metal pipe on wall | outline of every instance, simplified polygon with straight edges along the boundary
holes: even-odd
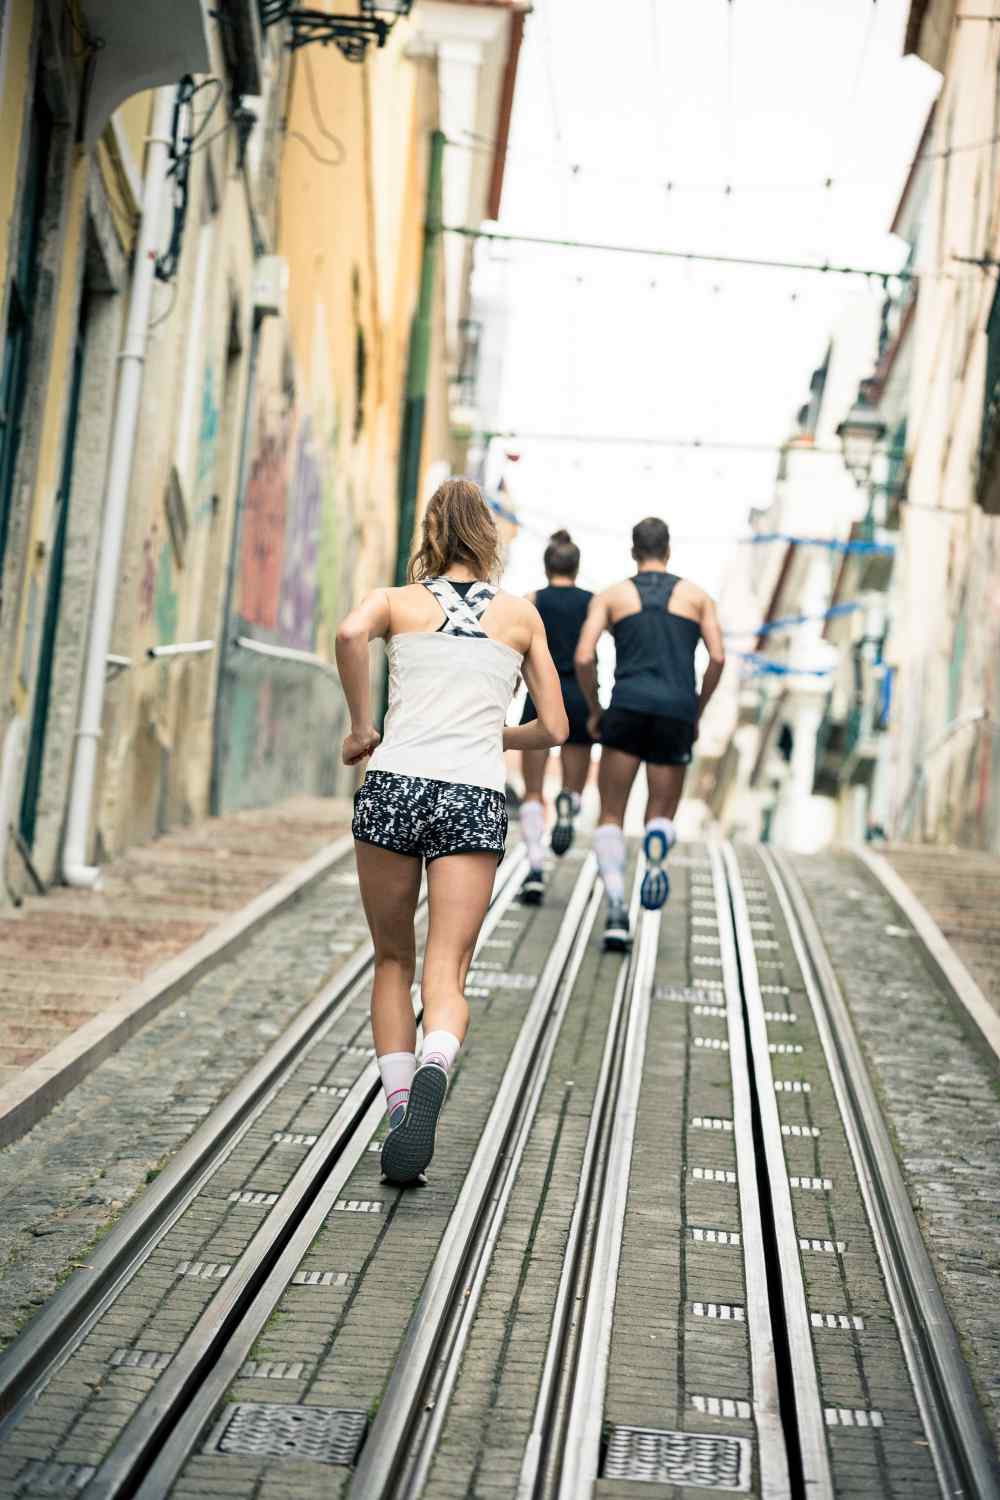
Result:
[[[170,163],[171,124],[176,88],[156,90],[146,160],[141,218],[134,253],[125,339],[119,358],[121,366],[115,405],[93,608],[90,625],[62,863],[63,878],[71,886],[92,887],[98,883],[100,870],[86,859],[103,715],[107,660],[112,634],[128,496],[141,401],[145,357],[159,236]]]

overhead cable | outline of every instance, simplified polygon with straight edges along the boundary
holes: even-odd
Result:
[[[523,244],[546,248],[594,251],[624,255],[775,270],[854,276],[878,280],[884,284],[894,279],[908,281],[914,278],[914,273],[906,268],[897,271],[838,264],[738,256],[728,254],[690,251],[572,239],[554,236],[531,235],[459,225],[441,225],[442,232],[470,239],[509,244]],[[944,277],[948,273],[934,273]]]

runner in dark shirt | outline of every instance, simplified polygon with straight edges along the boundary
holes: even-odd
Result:
[[[673,824],[697,733],[699,718],[719,682],[724,664],[724,646],[714,601],[699,587],[666,571],[670,553],[668,525],[658,518],[647,518],[634,526],[632,554],[638,566],[637,574],[594,597],[576,652],[576,673],[590,708],[589,728],[603,746],[599,779],[601,813],[593,843],[609,901],[604,946],[624,949],[630,938],[624,887],[625,843],[622,828],[628,798],[640,763],[646,764],[648,791],[644,850],[648,864],[642,887],[642,905],[656,910],[666,902],[669,886],[664,861],[677,835]],[[616,672],[610,707],[602,713],[597,694],[596,647],[603,630],[610,630],[616,643]],[[695,683],[694,660],[699,641],[704,641],[710,658],[699,690]]]
[[[575,676],[574,657],[579,637],[593,594],[575,585],[581,556],[568,531],[560,530],[552,535],[543,557],[548,584],[528,597],[538,610],[545,627],[549,649],[558,672],[570,728],[569,737],[561,749],[562,788],[555,800],[556,818],[551,837],[552,852],[561,857],[573,844],[575,821],[590,764],[592,738],[587,726],[589,707]],[[529,856],[529,872],[520,893],[523,902],[537,905],[544,899],[543,842],[546,823],[543,784],[549,751],[523,751],[522,762],[525,790],[520,816],[521,831]],[[529,695],[521,721],[527,723],[538,716]]]

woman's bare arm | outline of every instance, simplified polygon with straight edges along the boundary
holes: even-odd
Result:
[[[347,615],[337,631],[335,646],[336,661],[351,720],[351,730],[343,741],[342,757],[345,764],[354,765],[368,757],[378,744],[381,737],[371,721],[369,641],[387,636],[390,624],[390,611],[387,591],[383,589],[369,594]]]
[[[565,742],[569,729],[558,674],[550,654],[543,624],[537,611],[532,607],[532,637],[524,657],[522,670],[539,717],[524,725],[505,727],[503,734],[503,749],[547,749]]]

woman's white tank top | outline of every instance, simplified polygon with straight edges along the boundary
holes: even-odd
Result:
[[[426,584],[446,613],[442,628],[434,632],[410,632],[391,636],[388,646],[389,696],[383,739],[369,761],[369,769],[505,791],[502,735],[506,714],[518,682],[523,657],[511,647],[487,636],[479,622],[497,590],[485,582],[476,582],[463,598],[446,578],[429,579]]]

